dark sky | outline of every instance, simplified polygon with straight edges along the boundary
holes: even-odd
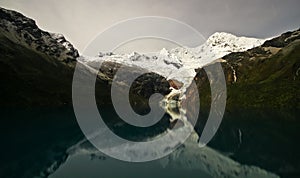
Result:
[[[184,22],[190,25],[202,33],[206,37],[217,31],[229,32],[236,35],[249,36],[261,38],[268,38],[280,34],[285,31],[300,28],[300,0],[153,0],[155,1],[147,0],[73,0],[43,0],[0,0],[0,6],[12,9],[19,11],[36,20],[38,25],[44,30],[62,33],[81,51],[95,35],[117,22],[126,19],[141,16],[161,16],[173,18]]]

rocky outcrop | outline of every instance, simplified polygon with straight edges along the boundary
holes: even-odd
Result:
[[[144,70],[137,67],[133,67],[122,65],[123,64],[107,61],[102,63],[101,67],[98,73],[98,78],[103,81],[107,81],[108,87],[110,92],[111,85],[114,81],[118,89],[118,93],[113,93],[121,97],[128,94],[123,87],[130,88],[129,93],[130,97],[129,97],[132,108],[136,111],[140,113],[147,113],[150,109],[149,105],[148,100],[152,94],[157,93],[161,93],[159,94],[165,95],[169,94],[171,91],[170,87],[170,83],[163,77],[155,73],[151,72],[145,72]],[[138,76],[131,85],[126,81],[119,80],[119,76],[122,75],[122,78],[131,78],[125,76],[129,76],[136,75]],[[122,66],[122,73],[116,73]],[[107,102],[111,104],[111,101]]]
[[[61,61],[68,63],[74,62],[79,55],[78,51],[73,47],[73,45],[66,40],[63,35],[46,32],[42,30],[36,25],[35,21],[17,12],[5,9],[0,7],[0,33],[16,43],[22,45],[26,47],[48,55]]]
[[[281,48],[285,47],[295,40],[299,40],[300,38],[300,28],[299,30],[293,31],[288,32],[284,33],[278,37],[272,39],[265,42],[262,46],[263,47],[272,47]]]
[[[181,88],[182,88],[183,85],[184,84],[174,79],[173,80],[171,79],[169,80],[168,80],[171,87],[172,87],[177,90]]]

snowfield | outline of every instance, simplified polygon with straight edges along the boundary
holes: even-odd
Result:
[[[200,68],[232,52],[240,52],[245,51],[254,47],[262,45],[266,40],[262,39],[251,38],[245,37],[238,37],[228,33],[221,32],[217,32],[210,36],[206,42],[198,47],[194,48],[183,47],[179,47],[171,50],[163,49],[153,55],[149,56],[133,52],[130,54],[120,54],[106,53],[108,54],[99,53],[99,57],[95,57],[83,56],[78,59],[88,65],[95,64],[99,61],[109,61],[118,63],[123,64],[129,66],[136,66],[145,69],[145,71],[148,71],[156,73],[168,79],[173,79],[178,81],[183,84],[182,91],[184,92],[186,88],[190,85],[196,74],[195,69]]]

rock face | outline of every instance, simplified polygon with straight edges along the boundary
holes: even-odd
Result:
[[[48,55],[66,63],[74,61],[79,55],[77,50],[73,46],[73,45],[66,40],[63,35],[46,32],[38,28],[34,20],[30,19],[19,13],[14,11],[4,9],[0,7],[0,30],[1,34],[5,36],[11,40],[17,43],[25,46],[29,48]]]
[[[263,47],[272,47],[281,48],[285,47],[291,43],[292,42],[296,40],[299,40],[300,38],[300,29],[292,32],[288,32],[284,33],[280,36],[270,40],[266,41],[262,46]]]
[[[34,20],[28,18],[17,12],[0,8],[0,73],[1,85],[0,94],[1,100],[0,105],[4,107],[17,107],[46,106],[54,106],[71,105],[72,101],[71,94],[72,79],[76,63],[76,59],[79,55],[77,50],[61,35],[49,33],[39,29]]]
[[[285,33],[278,37],[265,42],[262,46],[256,47],[244,52],[237,52],[226,55],[220,60],[216,60],[215,63],[221,63],[225,74],[227,85],[227,108],[258,108],[300,108],[300,97],[299,93],[300,89],[300,78],[299,74],[300,68],[300,30],[295,30],[297,31]],[[211,100],[209,84],[205,71],[202,69],[196,69],[197,73],[195,80],[202,94],[201,98],[202,106],[208,106]],[[214,63],[208,66],[216,65]]]
[[[99,78],[103,81],[108,81],[108,87],[110,88],[113,81],[115,82],[118,87],[118,93],[115,93],[115,95],[119,95],[121,97],[129,93],[125,93],[124,87],[130,88],[129,95],[130,95],[130,101],[131,105],[135,111],[146,114],[149,110],[148,100],[153,93],[159,93],[163,95],[168,95],[171,91],[169,82],[163,77],[157,74],[152,72],[148,72],[144,73],[145,71],[139,68],[135,67],[125,66],[119,63],[107,61],[108,62],[103,62],[101,67],[98,73]],[[135,80],[130,87],[128,81],[123,81],[118,79],[119,75],[128,79],[127,75],[130,76],[135,74],[141,75],[135,79]],[[116,72],[122,67],[123,73],[119,74]],[[107,103],[111,103],[110,101]]]
[[[17,12],[0,8],[0,67],[2,86],[0,90],[0,95],[2,99],[0,105],[5,106],[52,106],[71,105],[72,101],[72,79],[76,63],[80,65],[84,73],[90,75],[94,72],[98,72],[98,78],[95,87],[102,91],[95,93],[99,104],[110,104],[110,84],[117,70],[122,64],[114,62],[107,62],[102,65],[99,71],[92,71],[85,65],[76,61],[79,56],[77,49],[60,34],[50,33],[42,30],[36,25],[35,21]],[[137,105],[141,108],[148,106],[147,101],[150,95],[156,92],[166,94],[170,92],[168,82],[162,77],[156,74],[150,72],[139,78],[131,88],[133,98],[141,100],[146,105]],[[139,70],[136,66],[128,67],[128,74]],[[113,54],[104,54],[108,56]]]
[[[170,84],[171,88],[172,86],[173,88],[178,90],[179,89],[184,85],[180,82],[174,79],[172,80],[173,79],[169,80],[168,80]]]

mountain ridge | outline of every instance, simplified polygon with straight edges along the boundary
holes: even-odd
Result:
[[[97,61],[109,61],[127,65],[130,66],[137,66],[145,69],[159,74],[169,79],[176,80],[189,85],[191,81],[195,74],[193,70],[209,63],[232,52],[244,51],[253,47],[261,45],[265,40],[261,39],[250,38],[244,37],[238,37],[228,33],[222,32],[217,32],[209,37],[207,41],[203,44],[195,48],[182,47],[178,47],[170,50],[164,49],[161,50],[151,56],[149,56],[135,52],[128,54],[116,54],[110,53],[106,54],[102,53],[99,53],[98,57],[92,57],[84,56],[79,60],[81,60],[88,65],[93,66],[98,66]]]
[[[0,8],[0,49],[1,53],[0,56],[1,80],[2,82],[0,92],[1,99],[0,106],[5,107],[48,107],[72,106],[72,86],[73,76],[75,69],[77,65],[83,76],[90,75],[94,75],[94,71],[90,70],[87,66],[77,61],[79,54],[72,44],[65,39],[63,35],[59,34],[46,32],[42,30],[36,25],[35,21],[15,11]],[[95,88],[101,90],[101,92],[96,92],[97,103],[102,105],[111,104],[110,97],[110,83],[119,65],[112,63],[104,63],[97,75],[97,80]],[[168,92],[168,85],[158,76],[153,73],[142,78],[138,81],[139,85],[144,85],[143,79],[148,82],[152,81],[156,82],[161,81],[163,87],[156,87],[158,91]],[[143,100],[149,100],[141,96],[136,96],[135,99],[142,100],[145,106],[149,105]],[[134,72],[140,70],[130,66],[127,71]],[[154,89],[147,89],[146,92],[150,92]],[[142,92],[140,87],[136,91]],[[145,97],[150,94],[144,93]]]
[[[300,90],[299,85],[299,71],[300,63],[299,59],[300,37],[300,30],[289,32],[287,32],[278,37],[268,40],[260,46],[248,50],[244,52],[239,52],[231,53],[214,62],[222,65],[227,83],[228,91],[227,107],[232,108],[240,107],[269,108],[300,108],[299,102],[300,100],[300,96],[296,93]],[[199,68],[197,71],[197,75],[194,79],[198,81],[198,86],[201,91],[207,94],[202,99],[209,103],[209,96],[208,81],[204,70]],[[215,64],[210,64],[206,66],[212,66]]]
[[[70,42],[65,39],[63,35],[60,34],[50,33],[42,30],[37,26],[35,21],[27,17],[22,14],[15,11],[8,10],[0,7],[0,26],[1,34],[18,44],[20,44],[30,49],[33,49],[39,52],[44,53],[50,56],[62,61],[66,63],[73,62],[79,55],[78,51],[73,46]]]
[[[14,82],[13,87],[2,92],[3,98],[15,98],[12,93],[21,93],[16,86],[23,83],[26,90],[20,98],[26,97],[26,92],[33,94],[29,87],[40,88],[36,91],[44,90],[43,93],[49,93],[48,89],[40,89],[41,85],[27,84],[30,83],[35,83],[40,79],[39,83],[45,83],[40,74],[48,73],[49,81],[62,80],[57,74],[68,70],[68,82],[59,82],[63,86],[68,83],[68,91],[62,93],[66,94],[54,94],[60,96],[67,95],[68,101],[63,103],[71,103],[71,95],[66,93],[71,92],[72,74],[78,59],[91,66],[97,65],[97,60],[108,60],[102,67],[98,77],[104,82],[112,80],[115,73],[119,66],[118,64],[126,65],[130,68],[142,67],[147,72],[153,72],[165,77],[174,92],[169,97],[185,92],[192,80],[202,78],[197,76],[202,67],[214,62],[221,62],[224,69],[229,88],[235,83],[239,83],[241,78],[241,72],[248,72],[244,70],[236,70],[236,66],[240,66],[239,59],[239,54],[246,56],[252,53],[251,60],[256,61],[260,58],[268,58],[279,53],[281,54],[284,48],[290,43],[299,39],[299,30],[292,32],[287,32],[275,38],[266,41],[259,39],[241,37],[237,37],[231,34],[220,32],[214,34],[201,46],[193,49],[189,48],[177,48],[170,50],[163,49],[155,56],[150,57],[136,53],[120,55],[111,53],[107,54],[102,54],[97,57],[92,58],[84,56],[80,58],[78,52],[61,34],[54,34],[42,31],[36,26],[35,22],[19,13],[1,8],[0,13],[1,19],[0,28],[2,43],[1,48],[1,62],[3,65],[2,75],[3,81]],[[70,67],[56,72],[55,66],[52,70],[46,69],[40,70],[42,61],[51,65],[56,66],[66,65]],[[25,63],[21,64],[19,60],[8,60],[14,58],[14,55],[19,55],[17,58],[21,59],[27,56],[29,66]],[[295,69],[293,77],[298,79],[300,70]],[[8,74],[12,76],[18,75],[17,78],[13,78],[9,79],[4,76]],[[242,47],[234,46],[236,41],[241,41]],[[45,60],[38,60],[35,62],[29,62],[36,58],[45,58]],[[56,87],[51,86],[53,91],[57,91]],[[19,48],[17,52],[12,46],[15,46]],[[298,66],[298,61],[295,59],[295,65]],[[30,100],[35,97],[29,97],[25,100]],[[11,67],[11,75],[7,70]],[[66,90],[61,88],[58,93]],[[286,100],[296,100],[290,97]],[[229,96],[228,100],[232,100],[232,96]],[[289,50],[296,51],[290,47]],[[252,48],[254,45],[259,47]],[[218,50],[222,48],[221,52]]]

